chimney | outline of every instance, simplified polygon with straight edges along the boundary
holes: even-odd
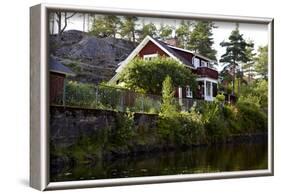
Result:
[[[166,44],[176,47],[178,47],[179,43],[178,45],[178,41],[177,37],[172,37],[174,38],[169,38],[164,41]]]

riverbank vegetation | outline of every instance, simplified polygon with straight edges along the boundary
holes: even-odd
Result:
[[[76,162],[81,163],[95,163],[96,160],[103,159],[109,159],[118,156],[134,154],[141,152],[151,152],[156,150],[179,149],[192,146],[209,145],[216,143],[223,143],[228,142],[233,136],[250,136],[256,134],[267,134],[267,94],[262,91],[267,91],[267,81],[263,80],[253,82],[251,89],[245,87],[241,91],[241,95],[236,104],[229,104],[225,102],[224,95],[219,94],[214,102],[203,102],[196,104],[188,111],[182,111],[177,100],[174,97],[174,91],[171,77],[167,76],[164,81],[162,87],[162,101],[160,105],[160,112],[151,116],[155,116],[155,125],[149,126],[144,124],[136,123],[134,111],[120,112],[116,110],[115,123],[111,129],[107,128],[101,130],[102,132],[92,136],[81,136],[77,142],[69,147],[51,146],[51,150],[52,158],[64,158],[61,156],[66,156]]]

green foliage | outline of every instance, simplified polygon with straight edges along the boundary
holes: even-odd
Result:
[[[190,112],[182,112],[180,115],[180,126],[178,129],[174,129],[176,130],[176,140],[177,144],[184,145],[201,144],[206,142],[206,137],[204,125],[202,121],[202,115],[195,111],[196,110],[192,108]]]
[[[111,133],[109,139],[110,139],[110,143],[114,146],[125,146],[125,147],[129,146],[131,141],[134,134],[134,113],[128,112],[126,113],[117,113],[116,118],[116,130]]]
[[[155,99],[148,96],[143,95],[136,98],[134,107],[134,111],[139,112],[144,112],[148,113],[155,114],[160,112],[161,103],[160,99]]]
[[[216,98],[215,96],[215,101],[220,103],[224,103],[225,101],[225,96],[222,94],[217,94]]]
[[[189,21],[186,21],[182,20],[179,26],[176,30],[176,36],[178,39],[179,47],[182,48],[187,49],[188,42],[190,37],[191,30],[190,29],[191,25]]]
[[[167,76],[163,82],[162,91],[162,102],[163,100],[161,107],[161,111],[160,115],[162,115],[168,117],[175,114],[179,111],[177,107],[175,104],[174,92],[172,84],[172,80],[170,76]]]
[[[249,50],[246,50],[253,48],[254,44],[250,42],[248,43],[244,40],[243,35],[244,34],[240,34],[239,27],[237,23],[236,29],[232,31],[228,42],[226,41],[221,42],[220,44],[222,47],[226,47],[226,53],[221,56],[220,62],[225,63],[226,65],[223,70],[224,71],[230,72],[232,75],[232,92],[234,95],[235,85],[235,81],[236,77],[240,79],[242,74],[237,73],[237,68],[239,63],[248,63],[251,59],[251,55],[249,54]]]
[[[194,28],[190,35],[190,38],[188,42],[188,46],[187,48],[205,56],[211,59],[216,61],[216,55],[217,51],[214,49],[212,47],[214,43],[212,36],[213,35],[212,30],[215,26],[214,27],[214,23],[210,22],[200,21],[196,23]]]
[[[125,87],[135,91],[143,91],[146,93],[159,95],[161,94],[162,84],[167,75],[170,76],[173,82],[173,87],[184,86],[188,83],[192,87],[190,88],[195,88],[196,86],[195,76],[189,69],[185,67],[177,61],[173,59],[165,57],[157,57],[150,60],[145,60],[138,58],[131,61],[122,72],[120,76],[120,83],[124,82]]]
[[[180,123],[178,118],[179,116],[179,110],[177,106],[175,105],[174,100],[174,91],[172,85],[172,80],[170,76],[166,76],[165,80],[163,81],[162,88],[162,98],[161,111],[159,114],[160,118],[159,123],[159,132],[162,136],[166,142],[174,143],[174,129],[178,129],[180,127]]]
[[[92,107],[96,107],[98,104],[96,100],[96,91],[94,86],[90,84],[80,83],[73,81],[69,81],[66,83],[65,90],[65,104],[71,106],[76,106],[83,107],[88,106],[89,108]]]
[[[122,91],[117,88],[113,87],[106,86],[104,85],[100,85],[98,88],[98,97],[99,103],[106,108],[114,109],[119,105],[121,96],[122,95]]]
[[[159,34],[160,38],[163,40],[170,38],[171,38],[171,37],[173,30],[172,26],[168,25],[164,25],[162,24],[160,25]]]
[[[230,134],[229,131],[229,129],[227,125],[227,121],[225,119],[223,115],[223,106],[220,104],[216,102],[211,103],[209,102],[204,102],[206,103],[202,103],[200,107],[198,109],[199,111],[202,115],[202,120],[204,124],[206,132],[207,137],[211,140],[213,138],[222,138]]]
[[[259,47],[258,50],[258,55],[256,59],[255,60],[255,70],[258,74],[259,75],[264,79],[267,79],[268,75],[268,46],[263,46],[265,47]]]
[[[254,53],[254,47],[246,47],[246,49],[245,53],[247,57],[249,60],[245,63],[242,65],[243,72],[245,75],[246,73],[248,78],[247,81],[249,84],[254,77],[254,67],[255,57],[256,53]],[[246,42],[250,45],[254,45],[254,43],[251,39],[250,41]]]
[[[136,35],[137,31],[136,29],[137,25],[136,23],[138,20],[139,19],[135,16],[125,16],[124,19],[125,20],[121,22],[120,30],[120,34],[122,38],[124,38],[130,41],[136,42]]]
[[[266,80],[257,80],[241,88],[241,93],[239,99],[241,101],[243,101],[255,103],[255,105],[263,110],[265,111],[263,112],[267,112],[268,102],[268,81]]]
[[[95,16],[91,29],[89,33],[97,37],[113,37],[115,38],[118,32],[119,26],[120,28],[121,21],[120,17],[112,15],[107,15],[101,16],[103,15],[97,15],[99,16]]]
[[[251,133],[256,132],[266,132],[267,130],[267,117],[265,113],[261,111],[260,110],[258,106],[256,106],[256,104],[251,102],[245,101],[239,100],[241,101],[238,101],[237,105],[239,112],[239,121],[241,125],[242,130],[245,132]]]
[[[145,37],[149,35],[149,36],[154,37],[157,35],[157,29],[155,25],[156,24],[150,23],[146,24],[143,24],[141,29],[139,31],[138,29],[139,35],[139,39],[138,37],[139,42],[143,40]]]
[[[229,40],[228,42],[224,41],[219,44],[223,47],[226,47],[226,53],[222,55],[220,62],[228,63],[231,65],[235,64],[236,65],[238,64],[236,63],[242,62],[246,63],[247,62],[250,60],[249,57],[246,52],[247,47],[253,47],[253,45],[252,43],[248,43],[244,40],[243,35],[244,34],[240,34],[239,27],[238,25],[237,25],[235,30],[232,31],[230,37],[229,35]]]

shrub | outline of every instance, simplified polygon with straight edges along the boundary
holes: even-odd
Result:
[[[108,109],[113,109],[117,108],[117,107],[120,103],[122,92],[123,91],[118,88],[117,88],[110,86],[100,85],[98,88],[98,95],[99,101],[103,106],[104,107]]]
[[[216,102],[223,103],[225,102],[225,96],[222,94],[217,94],[216,98],[215,99]]]
[[[122,113],[118,112],[116,116],[116,126],[115,130],[111,132],[110,136],[109,141],[112,145],[123,146],[128,146],[130,143],[132,139],[134,132],[134,114],[130,112],[126,113]]]
[[[266,132],[267,128],[267,117],[265,113],[260,110],[258,106],[254,103],[249,102],[245,101],[239,101],[237,104],[237,105],[239,112],[239,122],[241,123],[241,127],[243,131],[248,132]]]
[[[243,132],[243,130],[241,128],[241,124],[238,119],[238,115],[239,115],[237,107],[234,107],[236,106],[229,104],[231,105],[224,105],[223,109],[223,115],[225,122],[227,122],[229,132],[232,134],[235,134]]]
[[[204,124],[206,132],[206,134],[210,139],[219,137],[220,138],[224,137],[228,135],[229,135],[229,130],[227,124],[227,122],[223,116],[222,108],[223,110],[223,108],[219,103],[215,102],[204,102],[206,103],[202,103],[200,107],[198,108],[200,112],[202,115],[202,120]]]
[[[158,113],[160,112],[161,102],[159,100],[148,97],[148,96],[143,95],[136,98],[134,107],[134,111],[138,112],[155,113],[153,114]]]
[[[79,83],[75,81],[69,81],[66,83],[65,94],[65,104],[67,105],[74,106],[87,107],[92,108],[90,107],[95,107],[98,105],[96,97],[96,89],[91,84]]]
[[[205,143],[205,137],[206,139],[204,125],[202,121],[202,115],[195,111],[196,110],[192,108],[190,112],[182,112],[180,115],[180,127],[177,131],[176,138],[176,142],[179,144],[185,145],[196,144]]]
[[[120,76],[120,83],[122,83],[128,88],[135,91],[143,91],[150,94],[157,94],[157,95],[161,94],[161,90],[162,84],[166,77],[169,76],[173,81],[174,86],[184,86],[188,83],[192,89],[196,88],[197,83],[195,79],[195,75],[187,68],[183,65],[177,61],[171,58],[165,57],[157,57],[150,60],[145,60],[138,58],[131,61],[122,72]]]

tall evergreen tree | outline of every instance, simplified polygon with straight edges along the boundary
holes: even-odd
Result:
[[[136,28],[137,26],[136,21],[137,23],[138,19],[136,16],[125,16],[124,19],[121,24],[120,33],[121,37],[126,38],[126,39],[134,42],[135,44],[136,40],[136,36],[137,32]]]
[[[249,60],[245,63],[242,65],[242,69],[243,73],[247,76],[247,80],[249,84],[253,79],[255,74],[254,73],[254,65],[256,52],[255,54],[254,51],[254,42],[251,40],[247,42],[249,45],[253,45],[252,47],[246,47],[246,52],[245,52],[247,57],[248,57]]]
[[[259,47],[258,50],[258,54],[256,59],[255,60],[255,70],[259,76],[260,75],[263,79],[267,79],[268,77],[268,46],[266,45],[267,46]]]
[[[120,28],[121,21],[119,17],[118,16],[110,15],[106,15],[104,16],[95,16],[92,27],[90,31],[91,34],[98,37],[113,37],[115,38],[118,33],[118,29]]]
[[[190,32],[191,23],[188,21],[182,20],[179,26],[176,30],[176,32],[175,30],[176,36],[178,40],[179,47],[186,49],[187,49],[188,41],[190,36],[191,30]]]
[[[164,40],[170,38],[171,38],[173,30],[174,29],[170,26],[168,25],[161,24],[159,30],[159,34],[160,38]]]
[[[141,41],[148,35],[152,37],[155,37],[157,34],[157,30],[156,26],[152,23],[147,23],[149,24],[143,24],[141,29],[139,31],[139,42]]]
[[[247,56],[247,47],[253,47],[253,44],[250,44],[245,41],[243,37],[243,34],[240,34],[239,27],[237,23],[235,30],[232,31],[229,37],[229,41],[224,41],[219,44],[223,47],[226,47],[226,53],[221,56],[220,62],[225,63],[226,63],[226,68],[231,72],[232,76],[232,94],[234,94],[235,88],[235,80],[237,76],[237,71],[238,67],[240,67],[239,64],[249,62],[250,60],[249,56]],[[238,75],[240,75],[240,71],[239,73]]]
[[[216,27],[214,25],[212,22],[200,21],[196,23],[193,30],[190,35],[190,38],[188,42],[188,46],[187,48],[198,53],[211,59],[216,61],[216,55],[217,51],[214,49],[212,47],[214,43],[214,41],[212,37],[213,33],[212,34],[212,29]]]

